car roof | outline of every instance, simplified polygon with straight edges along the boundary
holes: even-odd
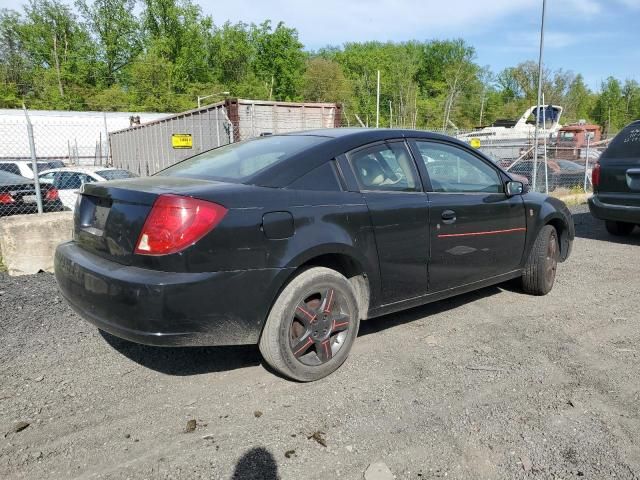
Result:
[[[326,137],[335,139],[356,138],[369,139],[374,142],[376,139],[409,138],[425,138],[438,139],[445,138],[450,141],[453,138],[438,133],[421,130],[382,128],[350,127],[344,128],[333,128],[310,130],[287,133],[282,135],[317,136]]]
[[[79,166],[77,167],[63,167],[44,170],[39,174],[43,174],[55,172],[69,172],[90,174],[95,173],[99,171],[114,170],[121,170],[121,169],[110,167],[88,166]]]

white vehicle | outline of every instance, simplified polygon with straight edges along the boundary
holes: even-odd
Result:
[[[535,135],[536,116],[538,112],[537,106],[531,106],[517,121],[499,120],[490,126],[482,128],[472,132],[457,135],[457,138],[468,143],[480,143],[480,147],[484,153],[489,153],[493,156],[500,159],[515,159],[520,155],[523,146],[532,145]],[[551,139],[556,137],[562,126],[560,122],[564,107],[553,105],[542,105],[539,112],[539,138]]]
[[[0,160],[0,170],[27,178],[33,179],[34,175],[32,167],[32,161],[28,160]],[[51,162],[37,162],[38,170],[41,171],[61,167],[65,164],[61,161],[53,161]]]
[[[132,178],[137,176],[127,170],[108,167],[80,167],[69,167],[46,170],[39,173],[39,178],[41,183],[50,183],[58,190],[59,198],[65,207],[73,210],[76,202],[78,190],[83,184],[97,182],[121,179]]]

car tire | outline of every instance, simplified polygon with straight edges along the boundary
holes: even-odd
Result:
[[[295,380],[305,382],[318,380],[332,373],[342,365],[347,357],[358,333],[360,318],[358,306],[353,287],[347,278],[335,271],[324,267],[314,267],[302,271],[287,284],[277,298],[269,314],[260,339],[259,348],[265,361],[280,374]]]
[[[552,290],[555,280],[556,273],[559,254],[559,245],[557,231],[552,225],[545,225],[540,231],[535,241],[530,253],[522,275],[522,283],[524,291],[529,294],[541,296],[547,294]]]
[[[605,226],[608,233],[614,236],[627,236],[631,234],[635,227],[635,225],[631,223],[622,222],[616,221],[610,221],[605,221]]]

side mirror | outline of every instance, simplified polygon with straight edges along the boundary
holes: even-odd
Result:
[[[524,192],[524,185],[522,182],[516,181],[510,181],[506,183],[506,194],[510,197],[523,194]]]

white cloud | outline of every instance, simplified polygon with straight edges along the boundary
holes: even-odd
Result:
[[[625,6],[632,9],[640,9],[640,0],[615,0],[619,3],[620,3]]]
[[[265,19],[282,20],[288,25],[297,28],[302,42],[311,47],[317,47],[329,44],[340,44],[346,41],[427,39],[437,36],[466,36],[468,32],[490,32],[496,22],[510,15],[535,11],[541,0],[448,0],[314,0],[274,0],[270,1],[240,0],[229,2],[201,0],[200,4],[205,12],[211,14],[218,25],[226,20],[252,22],[259,22]]]
[[[575,16],[576,14],[580,15],[593,16],[601,13],[603,9],[602,4],[599,0],[565,0],[555,5],[557,12],[561,14]]]

